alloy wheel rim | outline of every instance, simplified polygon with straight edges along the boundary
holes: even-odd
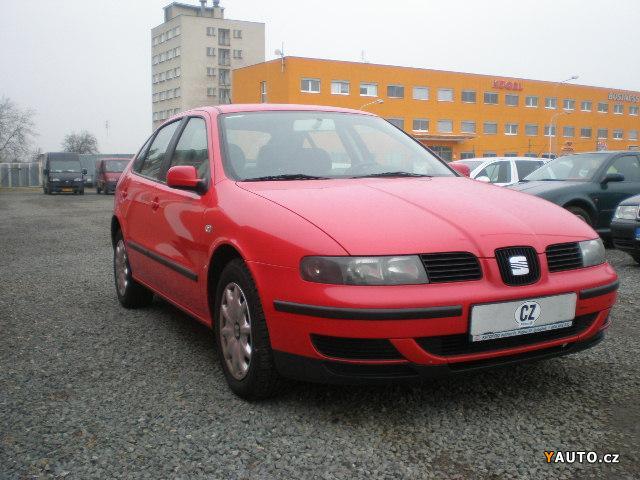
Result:
[[[125,247],[123,240],[119,240],[116,246],[115,257],[115,262],[116,280],[118,291],[121,296],[125,295],[129,280],[129,271]]]
[[[238,284],[231,282],[223,289],[220,311],[220,337],[223,357],[230,373],[236,380],[241,380],[248,374],[252,354],[251,319],[247,301],[243,291]]]

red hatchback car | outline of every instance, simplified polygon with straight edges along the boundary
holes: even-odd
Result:
[[[567,211],[542,199],[463,178],[414,139],[382,119],[369,113],[329,107],[282,105],[229,105],[191,110],[171,119],[156,131],[125,170],[117,187],[112,225],[115,284],[120,303],[129,308],[147,305],[156,293],[214,329],[221,365],[231,390],[246,398],[261,398],[274,393],[283,377],[334,383],[385,382],[416,379],[562,355],[591,347],[603,338],[618,287],[617,275],[605,259],[603,244],[594,230]]]

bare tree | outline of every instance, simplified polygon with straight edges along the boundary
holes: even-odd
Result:
[[[93,154],[98,153],[98,147],[97,138],[92,134],[85,130],[79,133],[72,132],[71,134],[65,136],[62,146],[63,151],[81,154]]]
[[[33,151],[32,146],[33,139],[36,135],[33,121],[34,111],[30,109],[21,109],[7,97],[2,97],[0,100],[0,161],[8,162],[17,161],[29,161],[30,153]]]

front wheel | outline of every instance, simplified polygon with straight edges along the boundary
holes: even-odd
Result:
[[[570,206],[566,208],[566,209],[582,220],[590,226],[593,226],[593,222],[591,218],[591,217],[587,211],[580,207],[574,206]]]
[[[275,366],[266,321],[255,283],[245,263],[240,259],[234,259],[223,269],[216,293],[214,329],[220,363],[230,389],[237,395],[246,399],[263,399],[276,394],[281,384],[281,379]]]
[[[100,186],[97,185],[96,188],[96,192],[98,195],[101,194],[101,190]]]
[[[147,306],[153,301],[153,293],[145,287],[134,280],[131,273],[131,268],[129,263],[124,240],[121,232],[117,232],[116,236],[114,250],[114,259],[113,263],[114,269],[114,280],[118,299],[123,307],[131,309]]]

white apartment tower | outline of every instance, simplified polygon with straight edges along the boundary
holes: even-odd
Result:
[[[154,130],[162,121],[177,113],[198,106],[232,103],[231,78],[233,69],[265,62],[265,24],[224,18],[224,8],[219,5],[219,0],[214,0],[212,6],[207,6],[208,0],[200,0],[201,5],[197,6],[174,2],[164,8],[164,23],[152,29],[152,105]]]

